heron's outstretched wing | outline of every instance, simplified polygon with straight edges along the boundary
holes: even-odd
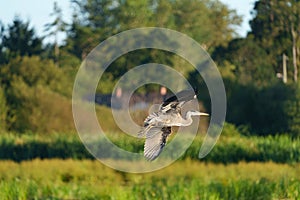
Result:
[[[141,137],[145,136],[148,131],[155,126],[155,122],[152,120],[157,119],[159,119],[159,114],[158,112],[154,112],[152,113],[148,116],[147,117],[144,121],[144,123],[142,129],[139,131],[138,136]]]
[[[174,102],[189,101],[195,98],[195,94],[197,97],[198,93],[197,90],[183,90],[170,97],[166,99],[162,105],[163,106],[164,106],[169,103],[172,102]]]
[[[196,98],[197,94],[197,91],[195,90],[184,90],[180,92],[179,92],[175,95],[168,98],[161,104],[160,109],[161,112],[167,112],[171,110],[175,110],[179,112],[181,111],[181,108],[185,102],[190,101]]]
[[[161,152],[164,147],[166,143],[167,138],[171,133],[171,127],[153,127],[149,129],[146,134],[146,139],[144,147],[144,156],[145,156],[147,160],[151,161],[157,158]]]

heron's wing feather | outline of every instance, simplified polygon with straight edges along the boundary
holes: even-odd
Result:
[[[161,112],[166,113],[172,110],[176,110],[181,111],[177,109],[180,109],[179,105],[178,107],[179,103],[180,102],[168,102],[170,103],[165,104],[167,103],[163,103],[160,107],[161,108],[159,108]]]
[[[153,121],[155,117],[157,123],[158,120],[159,122],[159,114],[156,112],[154,112],[152,113],[148,116],[147,117],[144,121],[144,124],[141,130],[139,131],[138,136],[139,137],[143,137],[147,132],[148,131],[152,128],[155,122]]]
[[[152,113],[148,116],[147,117],[144,121],[144,127],[148,126],[148,125],[153,123],[153,119],[156,118],[154,119],[159,119],[159,115],[158,112],[154,112]]]
[[[144,147],[144,155],[146,158],[146,159],[151,161],[157,158],[166,144],[166,140],[168,136],[171,132],[171,127],[152,127],[146,134],[146,139]]]
[[[162,103],[160,107],[160,111],[165,112],[167,112],[171,110],[177,110],[178,112],[182,111],[180,110],[184,103],[192,100],[196,98],[197,92],[193,90],[183,90],[175,95],[168,98]]]
[[[170,97],[165,100],[164,101],[163,106],[164,106],[169,103],[172,102],[174,102],[189,101],[195,98],[196,95],[197,97],[198,92],[195,90],[183,90]]]

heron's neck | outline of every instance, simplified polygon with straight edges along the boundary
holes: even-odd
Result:
[[[191,125],[193,121],[191,117],[191,113],[187,112],[186,116],[185,117],[184,119],[183,117],[182,124],[183,126],[187,126]]]

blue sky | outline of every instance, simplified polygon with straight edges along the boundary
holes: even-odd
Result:
[[[252,17],[250,13],[253,10],[254,6],[254,2],[255,4],[256,0],[218,0],[220,1],[227,5],[229,8],[234,9],[237,11],[238,15],[242,16],[243,18],[243,22],[241,26],[241,27],[238,28],[237,31],[241,36],[246,36],[247,32],[250,30],[249,21],[250,19],[251,21]]]
[[[52,21],[49,15],[52,12],[54,0],[9,0],[7,1],[2,1],[0,4],[0,21],[5,24],[11,23],[15,15],[19,15],[23,19],[28,19],[33,27],[34,26],[39,36],[43,36],[44,25]],[[253,8],[255,0],[219,0],[228,6],[229,8],[237,10],[237,13],[243,17],[243,24],[237,30],[240,36],[245,36],[247,32],[250,28],[248,22],[251,18],[250,12]],[[70,21],[72,10],[70,4],[70,0],[58,0],[58,4],[63,10],[64,19],[67,21]]]

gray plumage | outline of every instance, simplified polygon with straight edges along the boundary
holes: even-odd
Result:
[[[144,136],[146,137],[144,148],[144,155],[146,159],[151,161],[157,158],[163,149],[166,144],[167,139],[171,132],[171,126],[187,126],[191,125],[193,121],[192,116],[198,116],[203,115],[207,116],[209,114],[196,111],[188,111],[184,118],[181,114],[181,109],[185,102],[193,100],[197,97],[194,93],[194,95],[184,96],[180,98],[182,99],[171,97],[169,98],[160,105],[159,111],[151,113],[144,121],[144,125],[142,129],[139,133],[139,137]],[[178,94],[187,94],[185,90]]]

